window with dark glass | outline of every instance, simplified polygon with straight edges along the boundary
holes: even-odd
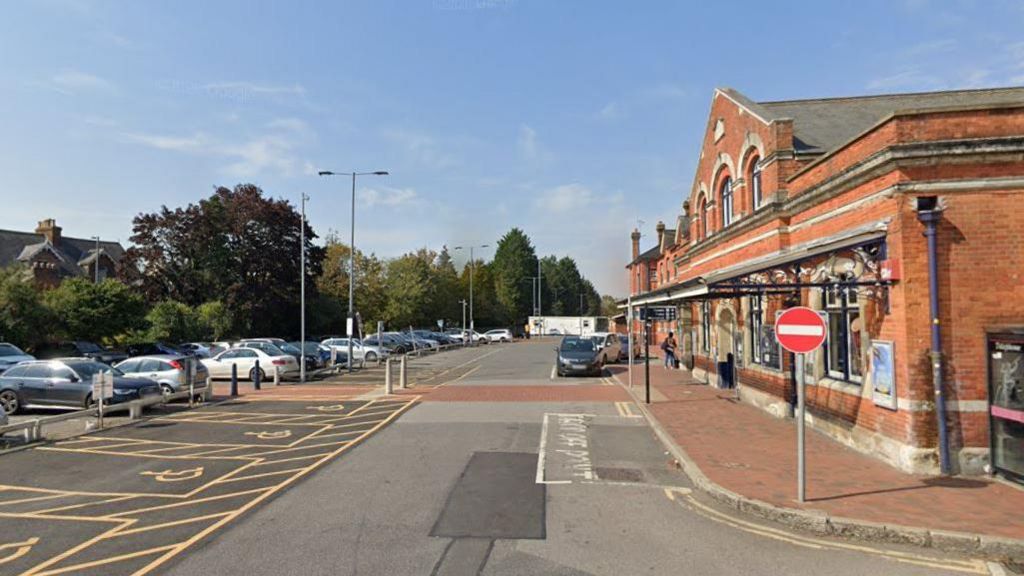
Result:
[[[702,319],[702,347],[703,351],[708,352],[710,351],[711,324],[711,311],[710,302],[705,301],[701,303]]]
[[[729,226],[733,220],[733,195],[731,178],[726,177],[723,182],[721,188],[722,214],[722,223],[723,227]]]
[[[752,169],[750,178],[750,182],[752,198],[752,205],[755,210],[761,205],[762,199],[760,158],[755,156],[752,161]]]
[[[708,206],[706,200],[702,200],[700,208],[700,238],[703,239],[707,237],[708,233]]]
[[[752,363],[775,369],[780,369],[780,363],[781,355],[779,346],[774,333],[774,324],[770,322],[765,323],[766,298],[763,294],[749,297],[750,304],[749,311],[749,323],[751,334],[752,355],[751,357]]]
[[[829,287],[824,289],[824,297],[828,320],[828,337],[826,343],[825,357],[827,374],[832,378],[857,383],[861,382],[863,371],[861,352],[861,332],[859,328],[860,313],[858,303],[856,287]]]

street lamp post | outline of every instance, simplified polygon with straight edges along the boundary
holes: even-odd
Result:
[[[462,307],[462,339],[464,346],[467,344],[467,337],[468,335],[466,331],[466,311],[467,301],[464,299],[458,301]]]
[[[473,311],[473,280],[475,269],[474,248],[488,248],[490,245],[484,244],[485,245],[471,246],[467,246],[470,254],[470,287],[469,310],[470,331],[475,330],[475,327]],[[462,250],[463,246],[456,246],[453,250]]]
[[[318,171],[319,176],[351,176],[352,181],[351,200],[351,218],[349,268],[349,298],[346,331],[348,338],[348,351],[347,372],[352,373],[354,325],[354,263],[355,259],[354,230],[356,177],[368,175],[385,176],[390,174],[386,171],[362,172],[348,172]]]
[[[306,379],[305,330],[305,315],[306,311],[305,300],[305,272],[306,256],[305,233],[305,211],[306,203],[309,198],[307,194],[303,192],[301,196],[301,205],[300,244],[300,335],[300,383],[305,383]]]

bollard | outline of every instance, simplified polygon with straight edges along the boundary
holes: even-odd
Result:
[[[230,397],[238,397],[238,386],[237,365],[232,363],[231,371],[230,392]]]
[[[213,391],[212,385],[213,387],[212,377],[208,375],[205,381],[205,386],[203,397],[203,402],[208,402],[212,401]]]
[[[276,364],[274,367],[274,386],[280,386],[280,372],[279,368]]]
[[[254,389],[258,391],[261,389],[260,370],[259,360],[257,359],[254,366],[253,371],[253,379]]]
[[[195,403],[194,382],[195,384],[194,364],[194,360],[190,358],[188,366],[189,366],[187,375],[189,394],[189,398],[188,403],[190,408],[193,408]]]
[[[400,368],[399,383],[401,389],[407,389],[407,356],[403,355],[400,361]]]
[[[392,371],[392,365],[391,358],[387,358],[385,361],[385,394],[391,394],[393,390]]]
[[[142,418],[143,408],[140,402],[135,401],[129,404],[129,416],[131,420],[136,420]]]

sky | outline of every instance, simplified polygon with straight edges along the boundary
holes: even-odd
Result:
[[[488,259],[498,238],[514,225],[524,229],[542,255],[572,256],[600,292],[624,297],[631,230],[639,224],[645,248],[652,245],[658,219],[672,227],[691,186],[714,87],[730,86],[759,101],[1024,84],[1024,3],[1004,1],[622,2],[543,0],[196,1],[4,1],[0,21],[0,229],[32,230],[40,219],[55,217],[67,236],[99,236],[129,244],[133,216],[198,201],[223,184],[256,183],[269,195],[298,203],[301,193],[309,194],[308,218],[320,236],[332,231],[349,237],[350,180],[318,177],[316,171],[391,171],[388,177],[363,177],[357,182],[356,247],[386,258],[424,247],[491,245],[476,254]]]

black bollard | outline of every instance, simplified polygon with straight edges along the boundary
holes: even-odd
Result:
[[[261,386],[260,369],[259,360],[257,359],[255,363],[253,374],[253,381],[255,390],[260,390]]]
[[[238,397],[238,386],[237,365],[232,363],[230,386],[230,397]]]

